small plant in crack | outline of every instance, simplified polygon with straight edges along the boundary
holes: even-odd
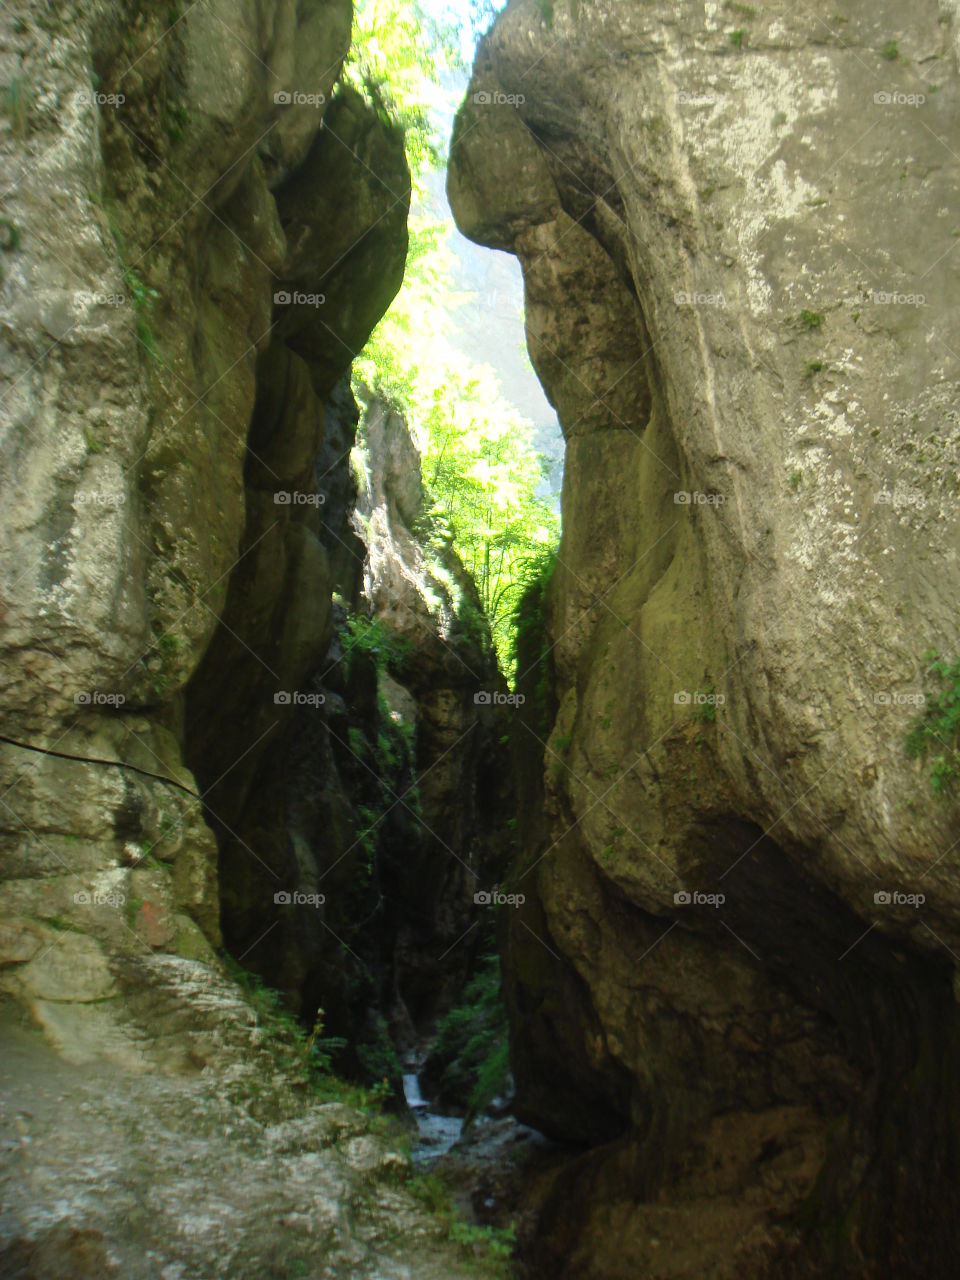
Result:
[[[123,278],[133,303],[136,314],[136,331],[138,341],[152,360],[162,363],[162,357],[157,344],[149,318],[156,301],[160,296],[159,292],[144,282],[135,269],[123,266]],[[123,264],[123,240],[117,227],[111,222],[111,229]]]
[[[927,665],[926,674],[939,682],[939,691],[928,698],[923,708],[914,721],[905,743],[908,754],[915,758],[931,757],[930,783],[934,792],[940,795],[953,788],[960,777],[960,655],[951,661],[943,660],[935,648],[931,648],[923,655]]]
[[[132,268],[124,270],[124,280],[131,293],[135,308],[139,311],[152,309],[154,301],[160,296],[157,290],[145,284]]]
[[[722,705],[724,700],[723,695],[715,695],[713,683],[709,683],[703,690],[697,689],[693,695],[691,715],[694,720],[701,723],[714,723],[717,718],[717,712],[718,706]]]
[[[84,439],[88,452],[92,454],[99,454],[105,449],[105,443],[92,427],[83,426],[83,431]]]

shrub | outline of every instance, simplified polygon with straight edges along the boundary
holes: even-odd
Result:
[[[481,967],[465,986],[459,1003],[440,1019],[431,1059],[444,1065],[440,1081],[440,1091],[446,1097],[467,1107],[465,1121],[468,1125],[497,1096],[507,1087],[509,1076],[508,1030],[506,1012],[502,999],[499,957],[492,955],[485,958]]]
[[[351,654],[355,652],[365,653],[372,656],[379,671],[387,667],[401,668],[409,655],[409,643],[392,634],[380,621],[362,614],[355,614],[346,619],[343,640],[345,673],[349,675]]]
[[[953,785],[960,774],[960,655],[949,662],[941,658],[936,649],[931,648],[923,655],[928,664],[927,674],[935,677],[940,683],[940,691],[927,701],[923,709],[916,718],[906,740],[907,753],[915,758],[926,757],[932,753],[930,783],[933,791],[941,795]]]

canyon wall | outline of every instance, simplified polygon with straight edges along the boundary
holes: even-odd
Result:
[[[216,844],[207,822],[209,805],[182,759],[184,687],[212,638],[233,577],[248,563],[241,535],[262,514],[276,588],[323,555],[307,527],[293,527],[301,512],[252,504],[244,483],[248,425],[255,405],[259,363],[270,360],[279,327],[300,343],[304,329],[324,324],[315,305],[274,306],[285,285],[320,294],[322,266],[308,259],[312,228],[286,191],[290,173],[327,168],[338,143],[318,131],[349,41],[350,4],[274,5],[256,15],[217,5],[180,18],[165,8],[116,3],[68,6],[55,16],[29,4],[5,32],[4,79],[20,107],[7,112],[3,142],[8,238],[5,267],[3,484],[11,520],[5,531],[3,744],[5,779],[4,985],[29,999],[35,1014],[69,1041],[83,1005],[84,1022],[110,1023],[119,989],[112,959],[163,952],[208,959],[220,941]],[[392,222],[381,226],[379,286],[363,316],[350,307],[324,311],[331,349],[362,341],[402,279],[406,206],[400,199]],[[290,354],[290,427],[284,476],[309,469],[321,420],[305,359]],[[392,177],[407,191],[402,145],[346,94],[328,107],[349,137],[358,129],[392,161]],[[388,203],[371,207],[363,169],[352,176],[357,223],[339,237],[353,255]],[[288,642],[296,664],[321,640],[323,616],[315,616]],[[288,103],[288,89],[312,94],[311,102]]]
[[[401,131],[339,77],[352,29],[350,0],[174,6],[114,3],[24,4],[4,18],[2,53],[2,452],[2,726],[0,981],[71,1055],[96,1057],[125,1042],[131,993],[151,985],[157,956],[212,963],[221,942],[308,1017],[366,1047],[354,1068],[389,1075],[383,1011],[401,1037],[451,999],[473,958],[474,940],[455,946],[479,915],[472,895],[489,874],[499,835],[475,836],[478,793],[497,794],[503,778],[491,764],[498,716],[473,698],[498,680],[488,632],[450,547],[432,552],[412,531],[422,506],[418,455],[402,421],[371,405],[362,479],[352,458],[360,416],[349,387],[349,366],[403,281],[411,184]],[[390,642],[392,679],[377,648],[347,617],[378,622]],[[355,514],[359,486],[369,509]]]
[[[956,4],[811,5],[783,12],[739,4],[512,1],[481,44],[452,139],[448,189],[459,227],[477,242],[518,255],[525,278],[528,350],[566,435],[562,541],[551,580],[528,600],[520,684],[531,693],[514,729],[522,788],[520,854],[510,878],[527,899],[502,930],[520,1116],[589,1150],[560,1182],[541,1224],[543,1273],[577,1276],[948,1275],[957,1244],[956,984],[960,937],[956,778],[936,793],[930,775],[947,742],[913,759],[904,746],[917,717],[954,693],[923,657],[933,647],[949,661],[958,653],[960,398]]]

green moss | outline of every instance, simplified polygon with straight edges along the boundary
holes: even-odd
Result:
[[[136,272],[131,269],[124,269],[124,282],[129,290],[135,307],[138,311],[151,310],[154,303],[160,296],[157,290],[145,284]]]
[[[704,723],[712,723],[716,721],[717,715],[717,703],[713,701],[697,701],[697,695],[702,695],[708,699],[714,692],[713,684],[709,682],[703,690],[696,690],[691,715],[694,720]]]
[[[89,453],[94,454],[98,454],[103,451],[105,444],[103,440],[99,437],[93,428],[83,426],[83,433],[86,446]]]
[[[803,377],[809,379],[821,372],[824,368],[824,361],[816,359],[806,362],[803,368]]]
[[[349,677],[351,658],[353,654],[367,654],[374,659],[378,671],[388,668],[401,672],[409,656],[410,648],[409,642],[403,641],[376,619],[360,614],[348,617],[342,632],[345,674]]]
[[[180,637],[172,633],[164,632],[157,637],[157,646],[162,656],[167,658],[171,658],[180,651],[182,644]]]
[[[888,40],[882,47],[880,52],[882,57],[889,61],[896,61],[899,57],[899,52],[897,40]]]
[[[136,895],[131,895],[126,901],[124,905],[124,912],[128,925],[132,928],[144,904],[143,898]]]
[[[800,313],[799,322],[803,328],[809,332],[820,329],[823,324],[824,318],[824,314],[805,309]]]
[[[941,658],[936,649],[932,648],[923,655],[927,664],[926,674],[939,688],[929,696],[921,712],[916,716],[905,743],[908,754],[915,758],[931,757],[930,784],[934,792],[941,796],[955,790],[960,773],[960,655],[949,662]]]
[[[747,32],[743,29],[737,29],[730,33],[729,39],[731,44],[738,49],[742,48],[746,40]]]

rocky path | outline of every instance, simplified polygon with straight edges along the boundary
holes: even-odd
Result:
[[[420,1199],[401,1131],[392,1123],[339,1101],[317,1102],[293,1066],[276,1057],[262,1026],[226,980],[199,965],[178,961],[167,993],[157,975],[143,1003],[155,1029],[146,1037],[131,1023],[119,1030],[131,1053],[95,1060],[80,1036],[56,1049],[9,1004],[0,1009],[0,1275],[26,1278],[122,1276],[131,1280],[202,1280],[300,1276],[327,1279],[427,1280],[504,1272],[449,1238],[449,1222]],[[164,1009],[177,1009],[176,1044],[190,1046],[186,1058],[165,1055],[164,1032],[172,1033]]]

